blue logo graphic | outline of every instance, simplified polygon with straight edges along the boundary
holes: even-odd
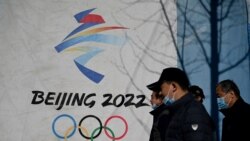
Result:
[[[74,16],[78,23],[82,24],[74,30],[68,35],[66,36],[60,44],[55,47],[56,51],[59,53],[66,50],[69,51],[81,51],[84,53],[83,54],[74,59],[74,61],[77,67],[82,73],[84,75],[93,82],[98,83],[104,78],[104,75],[93,70],[85,66],[86,63],[92,58],[103,51],[105,50],[98,47],[79,47],[73,46],[80,43],[84,43],[93,42],[109,44],[117,46],[122,46],[125,42],[125,38],[123,37],[118,37],[113,35],[101,34],[101,32],[117,29],[127,29],[127,28],[119,26],[106,26],[94,28],[90,28],[97,25],[104,24],[105,22],[101,15],[93,14],[89,14],[96,8],[93,8],[79,13]]]

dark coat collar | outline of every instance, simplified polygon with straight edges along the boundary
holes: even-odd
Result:
[[[224,116],[228,116],[237,114],[242,107],[243,106],[246,104],[242,98],[240,97],[234,104],[232,107],[225,109],[221,109],[220,111]]]
[[[171,109],[175,111],[182,107],[184,105],[185,105],[191,101],[194,100],[194,96],[190,93],[185,94],[183,97],[182,97],[176,101],[171,105],[170,106]]]
[[[168,107],[164,104],[161,104],[160,106],[150,112],[151,115],[159,115],[163,110],[167,108]]]

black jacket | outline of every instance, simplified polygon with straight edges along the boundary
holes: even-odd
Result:
[[[164,141],[165,139],[165,134],[167,126],[169,121],[168,116],[169,118],[169,112],[167,109],[166,111],[167,107],[165,104],[160,105],[159,107],[149,113],[153,116],[153,124],[151,130],[150,137],[149,141]]]
[[[169,115],[171,118],[170,122],[168,123],[165,135],[165,141],[212,141],[213,139],[213,126],[211,122],[211,118],[209,114],[207,112],[203,104],[195,100],[192,94],[187,94],[181,98],[168,107],[170,108],[170,113]]]
[[[242,98],[239,98],[231,108],[221,110],[225,117],[223,118],[222,127],[222,141],[250,141],[250,130],[249,132],[250,126],[250,105],[245,102],[244,101]]]

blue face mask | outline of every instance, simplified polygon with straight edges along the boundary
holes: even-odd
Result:
[[[221,109],[225,109],[229,108],[228,102],[227,104],[225,100],[225,95],[224,97],[217,98],[218,109],[221,110]]]
[[[169,98],[169,96],[165,96],[163,100],[163,103],[166,105],[171,105],[174,101],[174,100]]]
[[[155,104],[151,104],[153,105],[151,106],[154,111],[158,106],[159,108],[159,106]]]
[[[170,89],[169,90],[167,96],[164,97],[163,102],[165,105],[172,105],[170,104],[174,103],[175,99],[174,101],[174,98],[171,98],[169,97]],[[173,97],[174,97],[174,96],[173,95]]]

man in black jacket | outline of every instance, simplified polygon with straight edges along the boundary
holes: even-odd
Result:
[[[151,84],[152,86],[161,90],[161,94],[165,96],[163,102],[168,106],[167,110],[169,114],[165,120],[168,121],[165,125],[166,127],[165,137],[165,141],[213,141],[212,126],[210,117],[202,103],[199,102],[194,99],[193,95],[188,92],[189,84],[190,86],[189,80],[185,72],[177,68],[171,67],[163,70],[159,79],[157,82]]]
[[[165,110],[167,105],[163,104],[162,99],[163,101],[164,96],[160,94],[160,90],[155,88],[156,87],[152,87],[152,85],[147,85],[147,88],[152,91],[151,97],[150,101],[153,109],[150,113],[153,117],[153,122],[150,134],[150,138],[149,141],[164,141],[165,137],[166,127],[165,125],[167,124],[168,120],[166,120],[167,117],[169,113]]]
[[[223,118],[222,127],[222,141],[250,141],[249,129],[250,125],[250,105],[244,101],[240,95],[240,91],[236,84],[231,80],[224,80],[220,82],[219,82],[216,87],[216,91],[217,97],[218,107],[220,111],[225,117]]]

